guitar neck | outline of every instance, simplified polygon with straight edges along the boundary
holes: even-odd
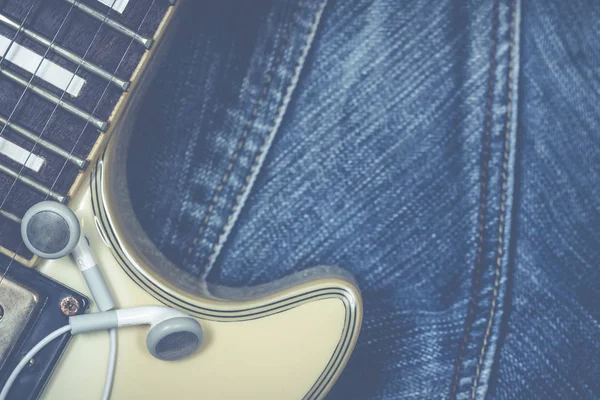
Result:
[[[9,0],[0,3],[0,252],[25,265],[31,265],[35,259],[21,242],[20,221],[26,210],[36,203],[48,199],[66,203],[75,191],[82,176],[112,132],[129,100],[174,10],[174,1],[162,0]]]

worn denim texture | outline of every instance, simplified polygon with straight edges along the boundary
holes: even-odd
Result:
[[[600,397],[600,292],[600,111],[600,3],[593,1],[494,0],[484,1],[327,1],[194,2],[142,110],[128,172],[137,213],[152,238],[171,260],[186,270],[216,282],[237,286],[266,282],[317,264],[338,264],[355,275],[365,301],[364,326],[354,355],[328,399],[448,399],[549,399]]]

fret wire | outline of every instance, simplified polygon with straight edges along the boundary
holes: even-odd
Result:
[[[15,43],[18,36],[39,0],[33,0],[32,3],[19,27],[16,31],[14,35],[2,56],[0,60],[0,67],[6,58],[6,56],[11,49],[13,44]],[[18,249],[14,252],[13,256],[10,261],[4,272],[0,278],[0,285],[1,285],[12,264],[17,256],[17,253],[22,245],[21,243]],[[20,223],[20,219],[15,215],[9,212],[2,210],[2,207],[0,207],[0,211],[1,215],[10,220]],[[0,132],[0,137],[5,130],[6,125],[5,125]]]
[[[20,169],[0,204],[0,210],[2,210],[5,203],[22,173],[24,168],[24,164]],[[51,45],[55,42],[57,37],[71,13],[74,7],[72,4],[52,39]],[[23,244],[22,240],[1,277],[0,278],[0,285],[10,268]],[[29,86],[29,84],[23,91],[16,104],[8,117],[7,122],[10,122],[18,106],[26,93]],[[48,46],[40,62],[31,77],[29,83],[30,84],[41,66],[43,61],[47,56],[51,48],[51,46]],[[52,113],[46,122],[39,136],[39,140],[41,140],[43,133],[59,105],[56,105]],[[46,198],[50,197],[52,190],[62,171],[61,169],[57,178],[57,179],[47,193]],[[1,137],[8,124],[5,124],[0,131],[0,135]],[[72,75],[70,83],[66,87],[68,88],[77,72]],[[37,140],[30,152],[31,155],[37,144]],[[32,6],[31,10],[37,1],[37,0],[34,0],[34,4]],[[66,92],[66,89],[61,96],[62,98]],[[14,40],[20,31],[17,31]],[[95,40],[96,36],[93,37],[92,42]],[[28,161],[29,157],[25,162],[26,163]],[[25,21],[23,23],[24,26]]]
[[[47,38],[28,29],[23,27],[21,30],[22,34],[44,46],[49,46],[56,53],[74,63],[81,63],[82,67],[92,73],[104,79],[112,82],[125,92],[128,89],[130,82],[119,78],[90,62],[82,59],[74,53],[56,44],[52,44]],[[0,22],[13,29],[18,29],[19,25],[18,23],[2,14],[0,14]]]
[[[21,223],[21,218],[20,218],[16,215],[7,211],[3,210],[0,209],[0,216],[2,216],[19,224]]]
[[[67,151],[63,149],[59,146],[44,139],[40,138],[32,132],[21,126],[17,124],[8,121],[0,115],[0,123],[6,125],[14,131],[30,140],[34,142],[37,141],[41,146],[50,151],[51,151],[60,156],[67,159],[77,166],[80,169],[85,169],[89,162],[74,155],[70,155]]]
[[[134,39],[143,45],[146,49],[150,49],[153,42],[152,38],[147,38],[119,23],[118,22],[108,18],[105,18],[106,22],[106,25]],[[87,14],[97,19],[102,19],[103,17],[102,13],[82,3],[77,0],[64,0],[75,6]]]
[[[105,132],[108,127],[108,123],[92,115],[68,102],[63,100],[62,95],[60,98],[47,90],[31,83],[32,79],[28,81],[19,77],[19,76],[3,68],[0,68],[0,74],[4,75],[22,86],[25,86],[25,91],[30,90],[47,100],[53,103],[71,113],[85,120],[89,119],[96,128]],[[33,74],[32,78],[36,76]]]
[[[19,173],[7,167],[0,163],[0,171],[14,178],[13,186],[15,181],[20,181],[24,183],[34,189],[42,193],[47,193],[49,197],[51,197],[57,201],[64,203],[68,200],[68,197],[55,192],[53,190],[38,182],[33,179],[28,177],[21,174],[23,167]]]
[[[0,66],[1,66],[12,47],[14,43],[15,43],[19,33],[21,32],[24,27],[25,24],[31,13],[35,7],[35,6],[39,0],[33,0],[33,1],[22,22],[18,27],[14,35],[2,56],[0,60]]]
[[[113,73],[116,74],[123,63],[132,46],[134,42],[134,38],[131,39]],[[100,97],[93,110],[92,109],[92,114],[96,111],[107,92],[111,84],[106,84]],[[147,18],[152,8],[156,2],[156,0],[152,0],[152,2],[149,7],[141,21],[139,25],[137,30],[140,30]],[[71,154],[84,133],[86,128],[90,121],[88,120],[83,128],[80,133],[74,145],[71,150]],[[67,164],[66,160],[62,166],[60,170],[51,187],[53,189]],[[109,10],[106,15],[106,19],[110,13],[112,6]],[[112,5],[114,5],[117,0],[114,0]],[[21,170],[24,168],[22,166]]]
[[[34,78],[38,72],[43,62],[46,58],[50,50],[50,47],[48,47],[36,69],[33,73],[25,88],[21,94],[15,105],[9,115],[6,121],[10,122],[29,87]],[[52,41],[53,44],[65,23],[73,8],[73,6],[71,6],[53,38]],[[8,192],[5,196],[4,199],[0,205],[1,210],[6,199],[10,193],[11,187]],[[0,136],[2,136],[7,125],[4,125],[0,131]],[[4,69],[0,69],[3,74],[10,76],[11,73],[7,73]],[[21,78],[17,77],[17,82]],[[65,87],[69,87],[70,83],[69,84]],[[3,56],[2,62],[5,58]],[[73,77],[76,75],[74,73]],[[16,34],[15,39],[16,41]]]
[[[34,72],[31,77],[8,118],[6,122],[10,122],[12,117],[27,91],[30,87],[36,92],[36,87],[31,86],[34,77],[41,66],[43,61],[47,56],[51,48],[72,12],[74,5],[72,4],[61,23],[58,29],[53,37],[52,41],[45,51],[41,61]],[[51,114],[46,121],[39,136],[39,140],[36,140],[29,154],[31,155],[37,146],[56,111],[61,104],[66,93],[64,89],[60,97],[56,99],[55,106]],[[19,179],[30,156],[28,156],[11,185],[0,204],[0,209],[3,209],[4,205],[16,183]],[[102,26],[101,25],[92,39],[84,55],[84,59],[98,35]],[[80,65],[78,65],[70,80],[66,86],[68,88],[79,70]],[[44,96],[43,90],[38,93],[44,97],[51,99],[54,95],[49,92],[49,96]],[[11,77],[21,84],[25,81],[17,76]],[[11,73],[0,68],[0,73],[10,76]],[[61,106],[68,109],[70,104],[66,103]],[[5,124],[0,132],[0,137],[7,125]],[[85,127],[87,127],[90,120],[88,117]],[[53,188],[54,184],[48,193],[48,197]],[[58,177],[63,172],[61,168]],[[74,109],[76,107],[70,106]]]
[[[0,278],[0,285],[10,269],[11,266],[14,262],[18,252],[23,246],[22,240],[17,249],[14,253],[2,276]],[[116,68],[114,73],[115,75],[118,71],[134,41],[133,37],[130,42]],[[89,122],[88,120],[80,133],[70,152],[72,154],[83,134]],[[107,91],[111,83],[108,83],[105,88],[92,112],[92,115],[96,110]],[[51,191],[56,184],[65,167],[66,167],[67,161],[65,161],[60,170],[50,189]],[[142,20],[138,29],[139,30],[145,21],[156,0],[153,0]],[[84,60],[102,26],[102,23],[83,56]],[[11,187],[0,205],[0,210],[1,210],[16,181],[16,178]],[[49,122],[56,110],[58,106],[56,106],[45,125],[39,137],[41,137]],[[72,80],[79,69],[80,65],[77,68],[71,79]],[[109,16],[112,6],[107,13],[105,19]],[[19,173],[20,175],[25,167],[21,167]],[[48,192],[46,199],[51,195]],[[66,92],[64,90],[61,99]],[[113,5],[115,4],[116,0],[114,0]]]

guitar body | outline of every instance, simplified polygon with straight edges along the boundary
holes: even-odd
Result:
[[[187,276],[186,290],[171,284],[156,271],[162,267],[173,267],[159,253],[142,255],[134,244],[141,238],[128,238],[114,226],[115,231],[103,239],[97,228],[98,223],[110,223],[107,215],[94,214],[92,203],[93,191],[86,189],[70,204],[81,220],[85,232],[120,307],[162,304],[168,304],[196,316],[204,329],[205,340],[199,352],[187,359],[176,362],[159,361],[150,355],[145,344],[147,328],[141,327],[118,330],[118,360],[112,399],[278,399],[318,399],[325,395],[341,372],[356,342],[361,320],[361,306],[359,294],[351,282],[335,269],[321,268],[259,288],[228,289],[209,285]],[[73,337],[42,398],[47,399],[100,399],[108,354],[108,335],[104,332]],[[41,262],[38,268],[41,272],[85,294],[90,295],[81,275],[69,258]],[[218,292],[228,293],[229,298],[219,297]]]
[[[154,37],[154,46],[142,58],[131,80],[131,86],[122,96],[107,122],[109,127],[86,157],[90,165],[81,171],[69,192],[69,205],[80,219],[83,231],[108,282],[119,308],[164,304],[181,310],[198,319],[204,331],[205,339],[198,352],[182,361],[171,362],[161,361],[151,356],[145,344],[147,328],[137,327],[118,330],[118,356],[112,399],[306,399],[321,399],[329,391],[345,366],[356,343],[362,320],[362,306],[359,292],[350,276],[338,267],[321,266],[257,287],[230,288],[208,283],[175,266],[161,254],[142,229],[131,206],[126,177],[127,151],[139,102],[150,82],[156,61],[168,45],[169,32],[183,4],[177,2],[165,15]],[[42,393],[42,399],[97,399],[101,397],[108,356],[108,335],[104,332],[73,336]],[[0,249],[25,265],[36,267],[39,272],[89,297],[89,292],[80,272],[69,258],[48,261],[32,259]],[[97,311],[93,303],[89,312]]]

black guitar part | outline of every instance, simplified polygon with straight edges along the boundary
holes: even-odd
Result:
[[[68,316],[64,314],[61,308],[61,301],[70,296],[80,305],[74,314],[82,314],[89,306],[89,299],[81,294],[47,277],[33,269],[27,268],[13,262],[6,277],[34,290],[39,296],[38,306],[20,339],[10,352],[4,365],[0,372],[0,387],[2,387],[17,364],[33,346],[54,330],[68,324]],[[37,399],[56,365],[70,338],[69,333],[49,343],[34,359],[34,362],[23,370],[14,384],[9,394],[9,399],[20,400],[32,400]],[[5,268],[11,260],[6,257],[0,255],[0,264]],[[0,319],[0,329],[2,329],[2,323]],[[0,298],[0,306],[3,299]]]

